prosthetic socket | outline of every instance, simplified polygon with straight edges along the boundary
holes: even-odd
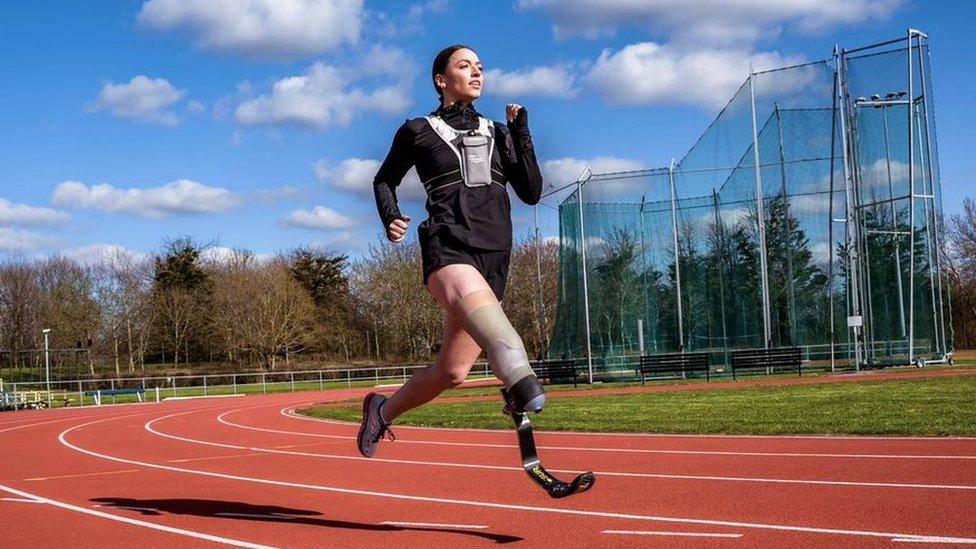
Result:
[[[460,303],[462,314],[461,322],[464,328],[486,352],[492,371],[504,384],[508,393],[520,411],[540,412],[546,402],[544,391],[529,364],[528,357],[521,338],[512,326],[500,305],[489,290],[470,293],[463,297]]]

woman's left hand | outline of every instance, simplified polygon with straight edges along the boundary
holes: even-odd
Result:
[[[511,103],[506,105],[506,109],[507,121],[510,123],[514,121],[518,113],[523,107],[518,104]]]

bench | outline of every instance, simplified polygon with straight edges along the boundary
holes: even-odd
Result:
[[[2,407],[13,409],[23,408],[24,409],[34,409],[47,408],[49,404],[59,403],[63,406],[68,406],[74,401],[65,391],[52,391],[38,390],[36,391],[20,391],[3,394],[3,403]]]
[[[778,348],[735,350],[731,352],[731,367],[734,381],[736,377],[736,371],[742,369],[751,369],[760,368],[771,370],[777,367],[787,367],[796,370],[798,377],[802,375],[801,370],[802,356],[800,347],[781,347]]]
[[[143,402],[143,398],[145,390],[142,386],[134,388],[122,388],[103,390],[99,390],[85,391],[84,395],[93,397],[97,406],[101,404],[103,396],[110,396],[127,395],[136,394],[139,402]]]
[[[642,385],[645,384],[645,374],[670,373],[681,373],[705,371],[706,380],[710,381],[709,353],[663,353],[665,354],[644,355],[640,356],[637,372],[641,379]]]
[[[532,368],[538,378],[545,379],[550,383],[558,383],[558,380],[564,380],[571,379],[576,388],[578,385],[577,374],[578,368],[573,360],[567,359],[557,359],[553,360],[538,361],[532,364]]]

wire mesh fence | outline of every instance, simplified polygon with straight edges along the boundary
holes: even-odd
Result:
[[[609,174],[585,174],[558,199],[560,263],[557,323],[549,350],[550,357],[595,357],[602,371],[644,353],[709,351],[713,364],[727,364],[730,350],[799,346],[807,360],[831,369],[897,363],[942,362],[952,355],[946,277],[940,264],[942,210],[926,34],[910,30],[905,38],[854,50],[837,50],[831,59],[751,74],[686,155],[666,168]]]

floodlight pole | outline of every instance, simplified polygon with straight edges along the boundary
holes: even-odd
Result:
[[[754,84],[755,73],[751,68],[749,77],[751,109],[753,146],[755,175],[755,186],[758,224],[760,265],[761,275],[764,339],[763,347],[768,349],[771,345],[771,328],[767,255],[765,232],[764,197],[762,184],[756,113],[755,93]]]
[[[50,364],[49,341],[49,334],[51,329],[43,329],[45,349],[45,363],[46,381],[47,401],[48,409],[50,409],[52,405],[51,387],[50,380]]]
[[[676,298],[677,307],[678,331],[678,352],[684,352],[683,310],[682,299],[682,288],[680,266],[680,256],[678,238],[678,228],[676,212],[676,193],[674,181],[674,158],[672,158],[669,167],[669,179],[671,210],[673,245],[675,272]]]
[[[588,380],[591,385],[593,382],[593,372],[592,351],[590,329],[589,304],[587,271],[586,258],[586,242],[584,226],[583,212],[582,188],[584,181],[584,177],[587,180],[593,175],[588,165],[581,173],[577,180],[578,209],[580,229],[580,244],[582,263],[585,316],[586,342],[587,350]]]

